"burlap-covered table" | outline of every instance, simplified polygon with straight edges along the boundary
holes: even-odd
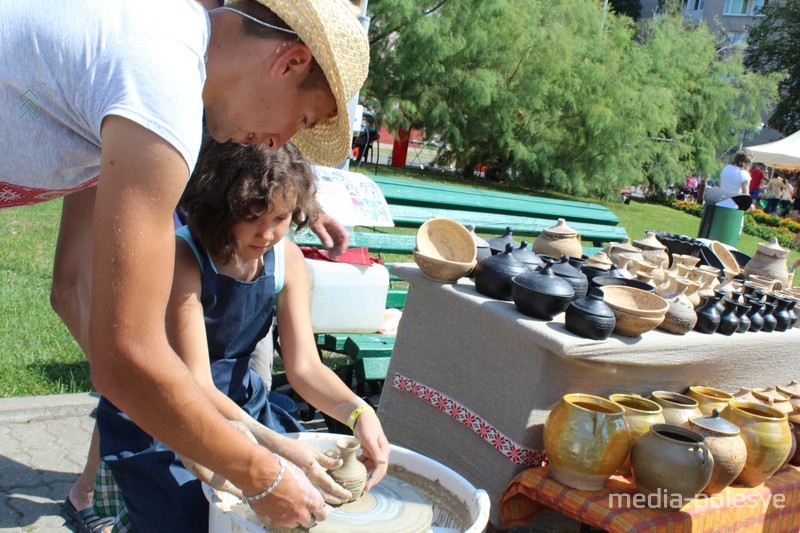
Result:
[[[736,334],[730,337],[692,332],[681,337],[655,330],[635,339],[613,335],[603,342],[579,338],[564,329],[563,314],[552,321],[539,321],[518,313],[513,303],[488,299],[477,293],[471,280],[464,279],[453,285],[426,280],[414,264],[394,265],[391,271],[411,283],[378,413],[389,440],[440,461],[489,493],[492,504],[491,524],[499,528],[498,502],[508,484],[519,471],[542,463],[542,427],[549,411],[565,393],[580,392],[605,396],[617,392],[648,394],[654,390],[684,391],[690,385],[707,385],[734,392],[741,387],[758,387],[787,383],[791,377],[800,379],[800,359],[795,355],[800,344],[800,328],[785,332]]]

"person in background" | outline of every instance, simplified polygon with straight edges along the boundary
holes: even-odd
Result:
[[[776,211],[779,203],[784,182],[782,170],[774,170],[769,180],[766,185],[766,189],[765,193],[767,204],[765,209],[765,213],[770,214],[774,214]]]
[[[748,151],[740,151],[733,155],[729,164],[724,167],[720,174],[720,183],[719,187],[730,196],[734,196],[744,194],[749,194],[751,177],[748,171],[751,165],[752,159]],[[726,200],[716,205],[722,207],[737,208],[736,204],[731,200]]]
[[[779,202],[778,213],[782,216],[787,216],[791,209],[794,197],[794,187],[789,181],[786,175],[784,175]]]
[[[749,171],[751,178],[749,188],[749,192],[755,205],[758,201],[761,193],[762,182],[764,178],[763,163],[754,162]]]
[[[197,158],[204,109],[210,134],[218,140],[263,145],[275,150],[292,137],[315,162],[334,166],[348,157],[351,130],[345,106],[367,76],[369,48],[365,33],[346,0],[239,0],[209,14],[193,1],[120,0],[111,11],[102,0],[42,0],[32,5],[16,2],[0,2],[0,108],[5,110],[0,132],[6,151],[0,162],[0,208],[26,205],[65,196],[53,269],[52,305],[90,360],[93,386],[108,400],[128,414],[143,430],[188,458],[195,459],[253,495],[272,485],[282,467],[270,451],[235,430],[218,414],[166,339],[164,320],[174,264],[174,208]],[[271,495],[251,504],[256,513],[273,526],[307,525],[327,515],[322,495],[300,471],[288,471]],[[82,531],[96,531],[101,524],[87,521],[86,494],[74,501],[72,491],[64,507]],[[315,226],[325,246],[341,225],[325,226],[325,218]],[[347,239],[335,239],[341,252]]]
[[[251,354],[276,317],[281,340],[283,364],[293,389],[316,407],[343,424],[348,424],[361,444],[371,474],[366,487],[371,488],[385,476],[390,448],[375,412],[320,360],[313,339],[309,303],[309,286],[303,255],[298,246],[284,237],[291,224],[301,228],[316,219],[320,209],[314,197],[316,175],[291,142],[272,153],[262,145],[221,144],[209,138],[203,144],[197,164],[179,204],[188,217],[188,225],[177,229],[175,276],[167,314],[167,328],[170,342],[223,417],[248,429],[257,441],[294,464],[312,464],[331,471],[342,464],[318,451],[310,458],[295,440],[279,434],[303,429],[289,414],[269,402],[268,391],[259,375],[248,367]],[[102,399],[98,408],[98,425],[111,427],[103,433],[103,450],[114,449],[108,464],[124,496],[124,507],[116,503],[118,527],[132,522],[136,530],[199,533],[208,529],[208,504],[199,483],[174,452],[151,438],[109,403]],[[323,489],[332,503],[345,503],[352,495],[330,479]],[[117,493],[103,486],[101,494]]]

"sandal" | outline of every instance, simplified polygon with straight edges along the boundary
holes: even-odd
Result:
[[[63,502],[63,507],[68,518],[73,521],[76,527],[76,531],[83,533],[100,533],[107,527],[114,524],[114,519],[101,517],[96,514],[91,506],[78,511],[68,498]]]

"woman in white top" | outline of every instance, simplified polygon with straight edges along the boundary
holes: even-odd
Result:
[[[733,156],[730,163],[724,167],[720,174],[720,188],[730,196],[734,196],[742,194],[749,195],[749,185],[751,178],[748,170],[752,163],[752,157],[747,151],[740,151]],[[735,202],[729,198],[716,204],[717,207],[733,208],[734,209],[738,208]]]

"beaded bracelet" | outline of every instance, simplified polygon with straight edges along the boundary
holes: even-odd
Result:
[[[274,454],[279,463],[280,467],[279,473],[273,483],[262,492],[255,495],[250,496],[243,494],[244,498],[248,503],[252,503],[262,499],[266,497],[273,492],[280,482],[285,472],[285,464],[283,459],[278,454]]]
[[[368,404],[365,403],[360,405],[351,412],[346,422],[348,427],[353,430],[356,423],[357,419],[363,412],[369,408]]]

